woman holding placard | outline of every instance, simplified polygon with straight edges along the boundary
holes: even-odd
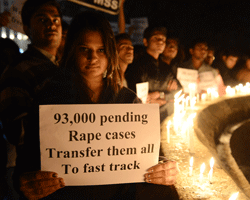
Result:
[[[54,79],[40,94],[36,100],[40,104],[88,104],[97,103],[101,104],[110,103],[141,103],[135,94],[127,88],[120,86],[120,78],[118,68],[118,61],[114,37],[110,24],[102,15],[94,12],[85,12],[78,15],[72,22],[69,29],[66,41],[64,54],[62,62],[61,71]],[[25,146],[25,138],[21,154],[17,163],[17,172],[20,182],[20,189],[26,198],[31,199],[37,199],[41,198],[48,199],[143,199],[178,199],[178,195],[173,185],[175,183],[178,172],[177,163],[171,161],[151,167],[145,175],[145,183],[137,183],[106,185],[90,186],[82,186],[66,187],[63,179],[58,177],[57,172],[40,171],[40,159],[31,156],[39,146],[35,141],[40,141],[34,132],[34,125],[26,132],[31,132],[33,129],[33,134],[30,134],[28,140],[31,143]],[[31,117],[30,122],[34,122],[35,117]]]

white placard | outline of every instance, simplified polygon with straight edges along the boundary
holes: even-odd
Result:
[[[41,162],[41,170],[57,172],[59,176],[64,178],[66,185],[70,186],[83,185],[96,185],[137,182],[143,182],[145,173],[148,168],[158,163],[160,137],[159,106],[156,104],[118,104],[92,105],[40,105],[40,140]]]
[[[208,72],[203,72],[199,73],[199,80],[200,80],[198,85],[199,91],[205,90],[203,91],[205,91],[209,88],[216,88],[217,90],[216,78],[214,77],[214,73],[211,71],[206,71]]]
[[[12,5],[9,11],[11,16],[10,17],[10,21],[7,26],[9,28],[15,31],[25,34],[23,30],[23,26],[21,16],[21,12],[23,5],[26,0],[16,0]]]
[[[190,83],[197,83],[198,75],[198,71],[196,70],[181,68],[177,68],[177,78],[180,82],[184,90],[184,93],[189,93],[189,87],[188,87]]]
[[[136,86],[136,90],[137,96],[143,101],[141,102],[145,104],[146,103],[149,89],[149,84],[148,82],[144,82],[142,83],[137,83]]]

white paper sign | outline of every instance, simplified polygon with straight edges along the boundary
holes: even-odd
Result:
[[[196,70],[181,68],[177,68],[177,78],[180,82],[184,90],[184,93],[189,93],[189,87],[188,87],[190,83],[197,83],[198,75],[198,71]]]
[[[217,90],[216,78],[214,77],[214,73],[211,71],[206,71],[208,72],[203,72],[199,73],[199,80],[200,80],[198,85],[199,91],[205,90],[205,91],[209,88],[216,88]]]
[[[59,176],[64,178],[66,185],[70,186],[83,185],[97,185],[123,183],[138,182],[143,182],[145,173],[148,168],[158,163],[160,137],[159,105],[155,104],[118,104],[92,105],[40,105],[40,140],[41,162],[41,170],[57,172]]]
[[[21,12],[23,5],[26,0],[16,0],[12,5],[9,11],[11,15],[10,20],[10,21],[7,26],[9,28],[15,31],[25,34],[23,30],[23,26],[21,16]]]
[[[149,84],[148,82],[144,82],[142,83],[137,83],[136,86],[136,90],[137,96],[143,101],[141,102],[145,104],[146,103],[149,89]]]

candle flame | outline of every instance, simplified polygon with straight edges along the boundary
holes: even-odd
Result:
[[[167,124],[168,128],[171,124],[171,120],[169,120]]]
[[[214,164],[214,160],[213,156],[210,160],[210,168],[213,168]]]
[[[176,99],[179,97],[182,92],[182,90],[181,90],[175,94],[174,97]]]
[[[236,200],[238,196],[239,192],[235,193],[228,199],[231,200]]]
[[[201,99],[204,100],[205,100],[207,95],[208,94],[204,93],[201,95]]]
[[[187,119],[187,120],[190,125],[193,125],[193,119],[196,117],[196,113],[193,113],[189,115]]]
[[[190,160],[190,167],[193,167],[193,157],[191,157]]]
[[[204,172],[205,170],[205,164],[204,162],[201,166],[200,171],[201,176]]]
[[[186,98],[184,98],[185,94],[184,94],[178,98],[179,100],[178,99],[179,102],[183,100],[184,99]]]
[[[212,176],[213,170],[211,169],[213,168],[211,168],[208,175],[210,179]]]
[[[196,117],[196,113],[193,113],[189,116],[193,119]]]

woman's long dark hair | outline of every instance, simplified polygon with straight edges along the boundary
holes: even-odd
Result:
[[[76,64],[76,59],[75,54],[78,40],[81,35],[88,31],[97,31],[101,34],[103,41],[104,45],[104,49],[108,60],[107,74],[105,79],[106,83],[106,87],[111,88],[115,95],[118,93],[121,87],[120,84],[121,84],[119,76],[118,63],[118,55],[116,50],[116,46],[114,34],[108,21],[101,13],[89,11],[87,11],[79,14],[75,17],[71,23],[68,31],[65,45],[64,52],[62,59],[61,67],[71,74],[71,77],[77,85],[80,88],[84,87],[86,91],[87,84],[83,78],[80,74],[79,69]]]

